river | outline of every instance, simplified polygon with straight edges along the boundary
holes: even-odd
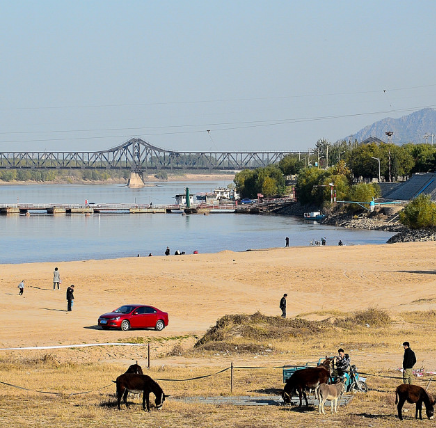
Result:
[[[88,216],[79,214],[54,216],[40,213],[28,215],[0,215],[1,244],[0,263],[10,264],[36,262],[53,262],[94,259],[106,259],[135,256],[162,255],[168,245],[173,255],[176,249],[188,254],[197,251],[201,253],[212,253],[224,250],[242,251],[285,246],[285,236],[290,237],[290,246],[307,246],[311,241],[326,237],[327,245],[336,245],[340,239],[347,245],[383,244],[394,234],[388,232],[344,229],[305,221],[297,217],[237,214],[183,215],[179,213],[166,214],[95,214]],[[175,181],[158,183],[139,189],[132,189],[120,184],[96,185],[55,184],[31,185],[0,185],[0,204],[29,203],[77,203],[84,204],[85,200],[96,203],[172,204],[176,193],[183,193],[188,186],[191,193],[207,192],[219,187],[224,187],[232,181]]]

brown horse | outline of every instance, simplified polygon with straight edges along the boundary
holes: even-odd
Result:
[[[128,392],[139,393],[143,393],[143,410],[150,411],[149,396],[151,392],[155,395],[155,405],[158,410],[161,408],[166,397],[161,387],[150,377],[145,375],[125,373],[116,379],[117,404],[119,411],[122,397],[124,402],[128,408],[127,397]]]
[[[396,392],[396,399],[395,404],[397,404],[398,416],[400,420],[403,420],[402,413],[402,408],[406,400],[409,403],[416,403],[416,411],[415,418],[418,419],[418,413],[422,421],[422,403],[424,402],[426,409],[426,414],[429,419],[433,419],[434,413],[434,406],[435,402],[431,394],[426,391],[421,387],[411,384],[402,384],[397,387]]]
[[[305,390],[310,389],[314,389],[322,383],[327,383],[331,374],[331,365],[333,358],[327,358],[320,366],[307,368],[295,371],[287,381],[282,394],[284,402],[288,404],[291,403],[292,393],[298,390],[300,402],[299,407],[302,407],[302,397],[304,396],[306,403],[306,407],[308,407],[308,402]]]

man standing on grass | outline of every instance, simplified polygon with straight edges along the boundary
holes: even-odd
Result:
[[[415,353],[410,349],[410,345],[409,342],[404,342],[403,345],[404,350],[405,350],[404,354],[403,363],[403,383],[406,384],[412,384],[413,370],[412,371],[414,364],[415,366],[416,360]]]
[[[280,301],[280,308],[282,311],[282,315],[280,315],[284,318],[286,318],[286,302],[287,294],[284,294]]]

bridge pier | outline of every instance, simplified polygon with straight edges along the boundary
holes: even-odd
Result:
[[[145,185],[140,175],[136,172],[131,172],[130,177],[128,183],[128,187],[131,188],[141,188],[145,186]]]
[[[0,213],[1,215],[12,214],[20,214],[20,209],[17,207],[3,207],[5,208],[0,208]]]
[[[64,214],[66,213],[66,209],[62,207],[51,207],[53,208],[48,208],[47,211],[48,214]]]

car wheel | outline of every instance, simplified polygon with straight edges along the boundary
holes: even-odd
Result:
[[[121,324],[121,330],[126,331],[128,331],[130,328],[130,324],[128,320],[123,320]]]
[[[164,329],[165,325],[163,321],[164,320],[158,320],[155,327],[155,330],[160,331]]]

